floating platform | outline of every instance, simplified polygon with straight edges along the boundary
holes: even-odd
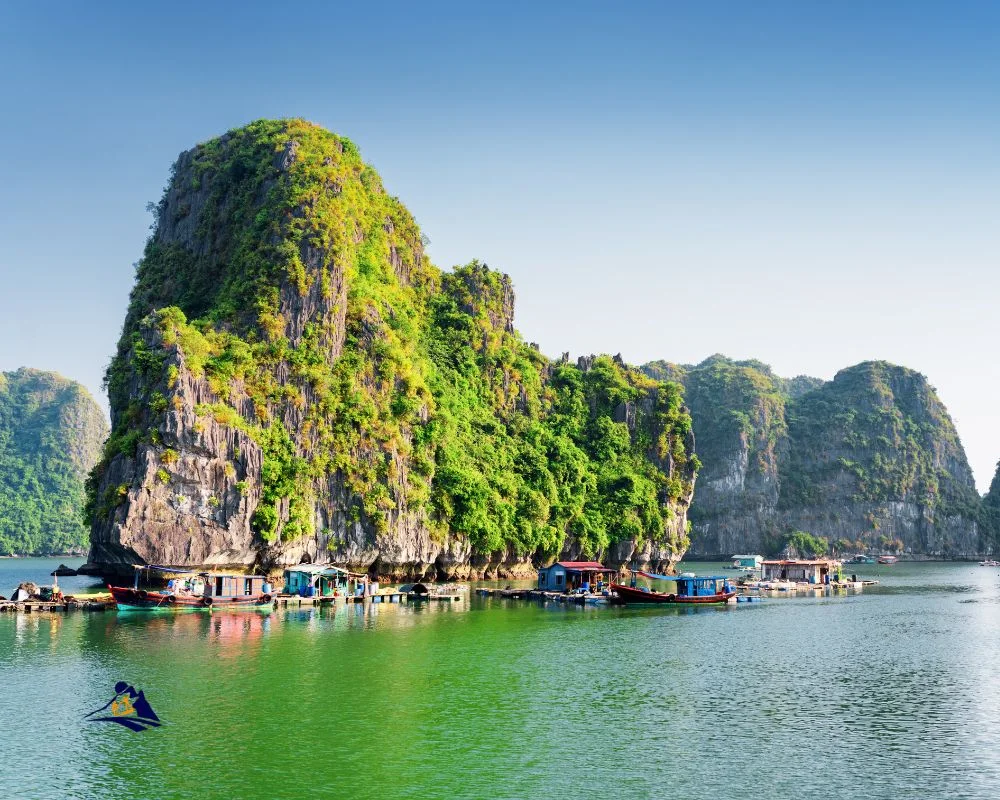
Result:
[[[407,594],[399,592],[386,592],[375,595],[363,596],[346,595],[330,596],[319,596],[305,597],[294,595],[279,594],[276,599],[278,604],[284,606],[313,606],[363,603],[367,602],[376,603],[401,603],[407,599]]]
[[[90,600],[86,601],[68,600],[56,601],[26,600],[24,601],[0,601],[0,613],[64,613],[76,611],[91,611],[102,612],[114,607],[113,603],[105,601],[96,601]]]
[[[462,594],[425,594],[411,593],[406,596],[409,602],[457,602],[462,600]]]
[[[476,595],[504,599],[523,599],[547,602],[555,602],[582,605],[602,605],[610,603],[614,598],[608,595],[600,594],[568,594],[528,588],[508,589],[476,588]]]

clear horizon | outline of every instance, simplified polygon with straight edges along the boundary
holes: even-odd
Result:
[[[511,275],[517,292],[517,328],[549,355],[620,351],[631,364],[657,359],[694,364],[715,353],[769,363],[779,375],[830,378],[841,368],[878,358],[919,370],[934,384],[956,423],[981,493],[987,490],[1000,454],[1000,370],[981,352],[1000,336],[997,212],[1000,207],[999,109],[1000,6],[988,3],[844,3],[832,8],[789,2],[626,5],[573,4],[574,14],[517,3],[487,8],[435,2],[422,10],[385,4],[339,9],[304,2],[287,21],[264,4],[202,6],[180,2],[164,13],[116,3],[95,9],[66,4],[0,9],[0,99],[7,121],[0,138],[8,157],[0,199],[0,369],[48,368],[84,384],[106,406],[100,378],[115,346],[150,221],[145,203],[158,200],[179,151],[260,117],[304,117],[353,139],[431,238],[430,258],[443,269],[478,258]]]

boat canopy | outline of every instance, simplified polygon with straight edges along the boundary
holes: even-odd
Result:
[[[676,581],[679,576],[675,575],[666,575],[644,571],[639,570],[637,574],[650,579],[659,580]]]
[[[638,570],[637,574],[650,579],[671,581],[675,582],[680,581],[712,581],[727,580],[726,576],[705,576],[683,575],[666,575]]]

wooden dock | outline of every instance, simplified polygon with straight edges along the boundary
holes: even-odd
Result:
[[[408,602],[457,602],[462,600],[462,594],[423,594],[411,593],[407,595]]]
[[[313,606],[354,604],[367,602],[376,603],[401,603],[406,601],[407,594],[399,592],[386,592],[368,596],[340,595],[335,597],[325,596],[302,597],[297,595],[278,594],[276,599],[279,605],[296,607],[303,606]]]
[[[76,611],[97,611],[102,612],[113,607],[112,603],[101,601],[84,601],[68,600],[56,601],[27,600],[23,601],[0,601],[0,613],[64,613]]]
[[[531,588],[509,589],[478,588],[475,593],[480,596],[504,599],[522,599],[584,605],[599,605],[604,604],[613,599],[609,595],[597,594],[570,594],[547,591]]]

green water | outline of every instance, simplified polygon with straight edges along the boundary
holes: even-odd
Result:
[[[266,797],[517,798],[564,797],[799,797],[995,797],[1000,793],[998,677],[1000,658],[1000,577],[997,570],[968,564],[901,564],[857,569],[882,578],[882,586],[853,597],[783,599],[718,609],[625,609],[552,606],[475,598],[457,605],[381,606],[239,614],[96,614],[0,616],[0,783],[5,797]],[[141,688],[166,725],[140,733],[82,718],[107,701],[120,679]],[[15,583],[12,562],[0,562],[0,586]]]

